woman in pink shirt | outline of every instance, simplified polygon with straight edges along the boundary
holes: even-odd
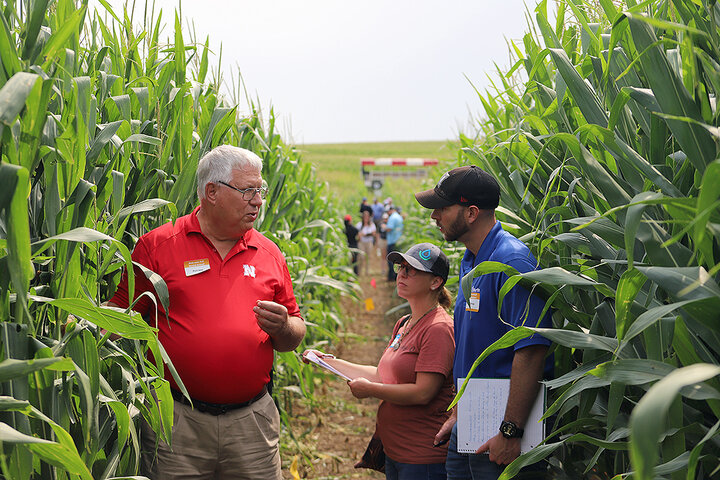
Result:
[[[326,362],[352,379],[348,384],[354,396],[358,398],[374,397],[382,400],[378,410],[376,432],[382,442],[386,457],[385,470],[386,478],[402,480],[446,479],[445,462],[447,447],[443,445],[434,446],[434,437],[449,415],[447,408],[453,398],[452,373],[454,350],[453,321],[446,311],[452,304],[451,296],[444,286],[448,276],[449,264],[447,257],[437,246],[429,243],[413,245],[406,253],[392,252],[387,256],[398,274],[396,281],[398,295],[408,301],[412,312],[396,322],[390,341],[377,366],[355,364],[317,351],[313,351]]]

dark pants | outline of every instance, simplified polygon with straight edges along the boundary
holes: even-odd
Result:
[[[358,258],[359,255],[357,251],[353,251],[352,253],[351,251],[352,259],[353,270],[356,275],[359,275]],[[352,248],[356,248],[358,247],[354,247]]]
[[[488,454],[469,454],[457,452],[457,424],[453,428],[448,447],[448,454],[446,464],[447,480],[496,480],[503,471],[505,467],[490,461]],[[546,479],[545,466],[542,462],[540,462],[523,468],[515,478],[522,479],[530,479],[537,480]]]
[[[395,281],[397,277],[397,275],[394,270],[394,266],[393,262],[388,261],[388,271],[387,280],[390,281]],[[387,254],[389,255],[391,252],[396,251],[400,251],[396,248],[396,244],[388,244],[387,247]]]
[[[385,472],[386,480],[446,480],[446,472],[444,463],[426,464],[412,464],[396,462],[386,455]]]

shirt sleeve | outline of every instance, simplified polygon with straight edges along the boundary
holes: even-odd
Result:
[[[128,276],[127,269],[124,269],[117,289],[114,295],[109,301],[123,308],[127,308],[130,304],[129,299]],[[155,295],[154,287],[140,268],[134,265],[135,290],[134,297],[136,299],[144,292],[149,292]],[[142,265],[147,268],[152,270],[152,262],[142,237],[138,241],[131,255],[133,261]],[[138,312],[144,317],[150,314],[153,306],[152,302],[147,296],[143,296],[135,305],[132,309]]]
[[[548,328],[552,327],[551,309],[550,308],[540,320],[540,315],[545,307],[545,301],[535,294],[531,295],[529,290],[517,283],[504,297],[501,312],[502,319],[516,327],[521,326]],[[531,345],[551,345],[550,341],[537,333],[517,342],[514,347],[514,351]],[[535,269],[535,265],[531,264],[528,259],[515,257],[509,260],[507,264],[513,267],[521,273],[529,272]],[[508,278],[505,274],[501,274],[499,289]]]
[[[300,312],[293,290],[292,282],[288,268],[284,258],[281,260],[282,276],[282,280],[276,288],[274,301],[286,307],[288,312],[288,315],[294,317],[301,317]]]
[[[455,347],[453,328],[449,322],[439,322],[433,324],[424,332],[415,366],[415,372],[439,373],[446,376],[452,372]]]

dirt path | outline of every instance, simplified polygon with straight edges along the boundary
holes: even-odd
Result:
[[[365,469],[355,469],[353,464],[360,459],[374,430],[376,411],[379,401],[375,399],[358,400],[352,396],[345,382],[335,377],[328,377],[316,387],[314,398],[315,405],[304,399],[294,402],[290,429],[298,443],[285,439],[282,452],[284,478],[293,479],[290,469],[293,458],[297,458],[297,470],[300,478],[315,479],[340,479],[363,478],[385,479],[384,474]],[[388,341],[392,328],[398,316],[386,317],[385,312],[402,302],[394,293],[394,282],[387,282],[384,258],[372,256],[369,276],[360,275],[359,282],[364,294],[364,299],[371,298],[375,308],[371,311],[367,311],[364,303],[346,302],[346,309],[349,321],[344,332],[338,332],[342,340],[327,351],[341,358],[358,363],[376,365]]]

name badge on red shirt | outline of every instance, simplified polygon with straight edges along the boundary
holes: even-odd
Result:
[[[192,276],[206,271],[210,269],[209,258],[204,259],[190,260],[184,262],[184,268],[186,276]]]

